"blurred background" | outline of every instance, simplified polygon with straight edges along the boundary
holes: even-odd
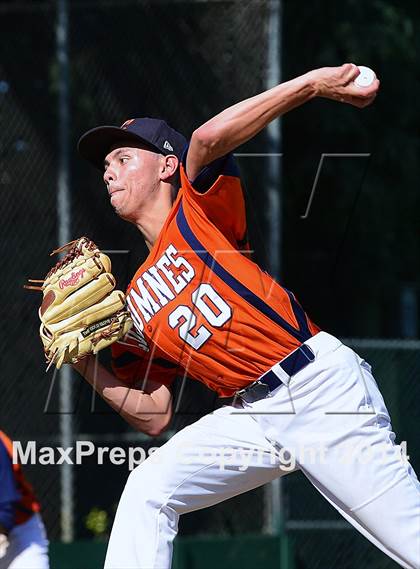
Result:
[[[420,422],[419,257],[419,154],[420,4],[414,1],[368,0],[273,1],[267,0],[153,0],[2,0],[0,7],[0,182],[3,219],[0,230],[3,266],[2,293],[0,428],[24,444],[72,446],[76,440],[91,440],[98,446],[159,446],[178,429],[214,408],[216,398],[198,383],[188,383],[169,433],[155,440],[134,432],[70,372],[46,372],[37,330],[40,295],[21,288],[28,278],[42,278],[51,267],[50,250],[85,233],[109,252],[122,288],[147,254],[137,230],[116,218],[105,196],[99,174],[77,157],[75,147],[81,133],[100,124],[117,124],[136,116],[160,116],[186,135],[223,108],[313,68],[353,62],[373,68],[381,80],[381,91],[373,106],[362,110],[325,100],[315,100],[284,117],[239,150],[237,158],[244,179],[251,239],[257,262],[295,293],[315,323],[346,341],[371,363],[392,416],[398,442],[406,441],[413,468],[420,472],[419,426]],[[298,473],[213,508],[182,517],[174,562],[175,569],[211,568],[390,569],[397,566],[351,529]],[[100,568],[115,510],[128,473],[127,465],[98,464],[92,458],[81,465],[28,465],[25,470],[41,501],[51,546],[51,566],[57,569]]]

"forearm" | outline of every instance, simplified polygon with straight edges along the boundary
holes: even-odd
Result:
[[[253,137],[270,123],[274,119],[305,103],[316,96],[316,89],[311,72],[281,84],[269,90],[231,106],[214,117],[200,127],[194,134],[199,138],[202,132],[204,143],[211,142],[211,149],[214,154],[214,159],[231,151]]]
[[[362,87],[355,85],[354,81],[359,72],[356,65],[348,63],[338,67],[327,67],[311,71],[303,75],[279,85],[269,90],[231,106],[202,125],[192,135],[187,157],[186,169],[188,177],[193,180],[204,166],[218,158],[232,151],[242,144],[249,140],[268,125],[271,121],[316,97],[323,97],[362,108],[372,103],[379,88],[379,80],[375,79],[369,87]]]
[[[100,364],[94,356],[89,356],[73,366],[111,407],[115,410],[131,425],[136,429],[152,436],[159,434],[168,423],[171,417],[171,399],[155,402],[153,396],[141,390],[128,387]]]

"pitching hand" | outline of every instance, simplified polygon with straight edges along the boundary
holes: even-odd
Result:
[[[351,63],[347,63],[339,67],[325,67],[312,71],[315,89],[318,96],[349,104],[361,108],[365,107],[372,103],[376,96],[379,88],[380,83],[377,78],[367,87],[358,86],[354,81],[360,72],[357,66]]]

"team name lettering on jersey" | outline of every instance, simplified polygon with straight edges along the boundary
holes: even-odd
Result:
[[[155,314],[164,306],[176,298],[179,294],[195,276],[194,268],[191,265],[185,258],[181,256],[173,245],[169,245],[158,261],[136,279],[133,287],[128,294],[127,301],[137,329],[143,331],[144,327],[144,323],[148,323]]]

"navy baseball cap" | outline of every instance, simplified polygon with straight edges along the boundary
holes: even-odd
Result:
[[[135,118],[125,121],[120,127],[114,126],[103,126],[97,127],[88,131],[80,138],[77,146],[79,154],[97,168],[103,171],[104,167],[104,160],[112,145],[118,142],[125,141],[142,142],[157,152],[165,155],[174,154],[180,161],[187,142],[186,138],[181,134],[169,126],[164,120],[153,118]]]

